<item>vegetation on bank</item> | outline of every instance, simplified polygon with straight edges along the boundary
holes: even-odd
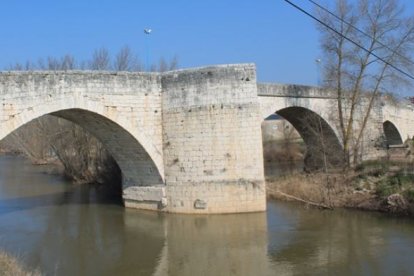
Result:
[[[38,271],[28,271],[24,269],[22,265],[17,259],[2,251],[0,251],[0,275],[9,276],[34,276],[40,275],[42,274]]]
[[[414,215],[414,163],[397,161],[382,160],[365,162],[352,170],[323,173],[324,172],[304,173],[298,173],[282,177],[267,179],[267,187],[268,197],[285,200],[296,200],[301,201],[309,205],[324,208],[353,208],[407,215]]]
[[[396,159],[391,158],[373,162],[363,162],[368,153],[366,149],[374,147],[382,151],[391,145],[398,146],[395,141],[387,141],[387,137],[379,137],[376,133],[371,133],[373,124],[378,124],[374,117],[385,100],[397,109],[404,108],[408,102],[401,101],[389,93],[396,89],[411,88],[412,84],[414,36],[414,17],[406,15],[400,1],[362,0],[357,1],[341,0],[332,2],[327,9],[319,5],[315,12],[318,18],[318,28],[320,35],[321,49],[324,59],[320,60],[321,78],[321,86],[335,94],[330,115],[330,122],[334,121],[337,133],[332,133],[330,127],[318,113],[296,114],[298,118],[293,121],[307,145],[304,162],[307,173],[303,173],[268,179],[268,192],[271,197],[303,201],[311,205],[327,208],[346,207],[383,211],[395,213],[414,214],[414,182],[413,143],[409,141],[406,154]],[[280,152],[294,163],[298,150],[291,146],[285,146]],[[278,161],[279,153],[264,144],[266,162]],[[285,144],[293,141],[289,135],[284,135]],[[377,140],[368,140],[375,136]]]
[[[330,3],[326,8],[318,5],[315,12],[318,18],[317,28],[320,34],[320,40],[321,52],[324,57],[321,62],[322,85],[335,93],[335,103],[330,116],[335,120],[342,151],[331,153],[333,144],[329,142],[323,132],[314,127],[312,128],[317,135],[319,140],[315,146],[319,146],[323,152],[328,153],[328,158],[339,154],[348,169],[356,166],[360,163],[365,150],[366,139],[371,129],[372,115],[376,112],[378,103],[383,96],[402,88],[412,89],[413,56],[414,42],[414,17],[405,13],[401,1],[365,0],[352,1],[348,0],[337,0]]]

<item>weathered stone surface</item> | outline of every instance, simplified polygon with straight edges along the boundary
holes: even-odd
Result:
[[[194,208],[197,209],[206,209],[207,207],[207,202],[206,202],[202,200],[199,199],[195,200],[194,204]]]
[[[251,64],[238,64],[182,70],[163,73],[91,72],[84,71],[52,72],[0,72],[0,139],[31,120],[46,114],[51,114],[71,120],[88,130],[100,140],[114,157],[122,171],[125,206],[136,208],[186,213],[224,213],[262,211],[266,208],[261,129],[263,119],[279,111],[293,120],[299,116],[305,116],[311,112],[318,114],[323,120],[323,125],[333,139],[340,140],[335,115],[335,96],[327,91],[311,87],[293,85],[257,84],[255,66]],[[403,140],[414,135],[413,107],[390,104],[383,98],[376,103],[364,142],[368,153],[366,159],[380,155],[376,146],[383,135],[383,122],[390,121],[399,132]],[[310,112],[298,112],[299,108]]]
[[[280,84],[258,84],[258,95],[261,113],[262,118],[267,118],[270,114],[278,113],[290,121],[299,132],[307,144],[312,144],[315,139],[308,133],[300,131],[300,124],[303,119],[311,113],[317,114],[321,121],[329,130],[327,133],[331,140],[337,140],[336,147],[341,146],[341,135],[339,127],[336,96],[334,92],[320,88],[300,85]],[[384,133],[384,123],[388,121],[393,124],[404,142],[408,137],[412,138],[414,133],[414,105],[403,102],[396,102],[384,96],[375,101],[369,118],[367,124],[365,134],[362,140],[363,144],[364,154],[360,157],[364,160],[375,159],[386,155],[385,148],[383,142],[386,138],[387,133]],[[354,128],[357,129],[362,120],[368,106],[368,102],[360,101],[356,107]],[[394,133],[390,140],[395,140]],[[306,110],[310,112],[302,112]]]
[[[123,199],[142,201],[152,201],[161,202],[162,199],[166,197],[166,193],[164,185],[160,186],[131,186],[123,190]]]
[[[167,181],[167,194],[169,205],[168,209],[174,212],[195,213],[220,213],[258,211],[265,210],[265,192],[262,148],[260,107],[258,101],[255,67],[251,64],[234,66],[219,66],[165,73],[161,78],[163,91],[163,114],[164,154],[165,174]],[[197,199],[207,203],[206,208],[196,208],[194,203]],[[252,190],[252,183],[258,183]]]

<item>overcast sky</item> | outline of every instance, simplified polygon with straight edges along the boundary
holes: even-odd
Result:
[[[128,45],[140,55],[142,61],[146,61],[146,49],[149,48],[149,59],[153,62],[162,56],[169,58],[177,54],[180,67],[191,67],[215,64],[254,62],[257,66],[258,81],[316,85],[318,79],[315,60],[324,57],[319,53],[318,35],[314,22],[281,0],[212,0],[206,1],[184,0],[150,0],[146,1],[130,0],[70,0],[65,1],[47,0],[1,0],[0,17],[0,67],[5,68],[14,62],[23,62],[49,56],[59,57],[67,53],[74,55],[78,60],[84,60],[90,57],[95,48],[105,47],[115,54],[123,45]],[[402,0],[408,13],[414,13],[414,0]],[[310,11],[314,10],[311,4],[305,0],[292,0]],[[148,36],[143,33],[143,28],[150,28],[154,31]]]

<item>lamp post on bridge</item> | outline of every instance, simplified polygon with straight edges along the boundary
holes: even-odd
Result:
[[[320,58],[316,58],[318,59],[315,59],[316,65],[317,81],[317,85],[320,86],[321,86],[322,81],[321,80],[321,64],[322,60]]]
[[[146,37],[145,42],[146,60],[146,70],[149,71],[151,70],[150,65],[150,59],[149,54],[150,56],[149,43],[149,37],[152,32],[152,29],[150,28],[145,28],[144,31],[144,33],[147,38]]]

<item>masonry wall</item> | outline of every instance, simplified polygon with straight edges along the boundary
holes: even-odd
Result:
[[[257,85],[255,67],[251,64],[240,64],[208,67],[162,73],[60,72],[0,72],[0,139],[31,120],[50,113],[70,120],[82,126],[101,140],[117,161],[123,173],[125,206],[129,207],[187,213],[224,213],[262,211],[266,208],[261,128],[262,119],[281,109],[294,106],[306,108],[320,114],[339,137],[335,115],[335,99],[330,92],[310,87],[293,85]],[[361,158],[366,159],[378,157],[382,153],[375,146],[383,133],[381,124],[387,119],[394,123],[400,131],[403,138],[412,137],[414,129],[413,107],[391,106],[379,100],[376,104],[367,127],[368,131],[363,141],[366,154]],[[361,115],[365,106],[361,103]]]
[[[390,101],[385,98],[382,99],[383,104],[382,121],[384,122],[388,120],[396,126],[401,136],[403,142],[408,138],[414,138],[414,105],[407,102],[398,102],[400,103]]]
[[[264,84],[258,84],[258,90],[259,100],[261,107],[262,117],[264,118],[285,108],[292,107],[302,107],[314,112],[324,119],[328,125],[332,128],[340,143],[342,143],[337,111],[337,102],[335,92],[315,87],[296,85]],[[357,157],[362,160],[367,160],[379,158],[386,154],[381,144],[381,136],[383,135],[382,122],[382,106],[381,101],[377,101],[372,110],[365,129],[361,147],[363,154]],[[368,102],[362,102],[356,107],[355,128],[361,124],[367,108]]]
[[[265,187],[264,180],[262,142],[260,125],[261,121],[258,102],[255,69],[253,65],[218,66],[198,69],[170,72],[162,76],[163,100],[163,142],[166,185],[169,211],[187,213],[222,213],[260,211],[265,210]]]
[[[0,73],[0,139],[26,123],[43,115],[51,113],[75,122],[96,136],[105,146],[113,156],[122,170],[124,190],[130,187],[157,185],[163,184],[164,169],[162,156],[161,95],[161,86],[159,74],[137,73],[86,72],[82,71],[58,72],[6,72]],[[128,198],[130,190],[126,190],[124,197]]]

